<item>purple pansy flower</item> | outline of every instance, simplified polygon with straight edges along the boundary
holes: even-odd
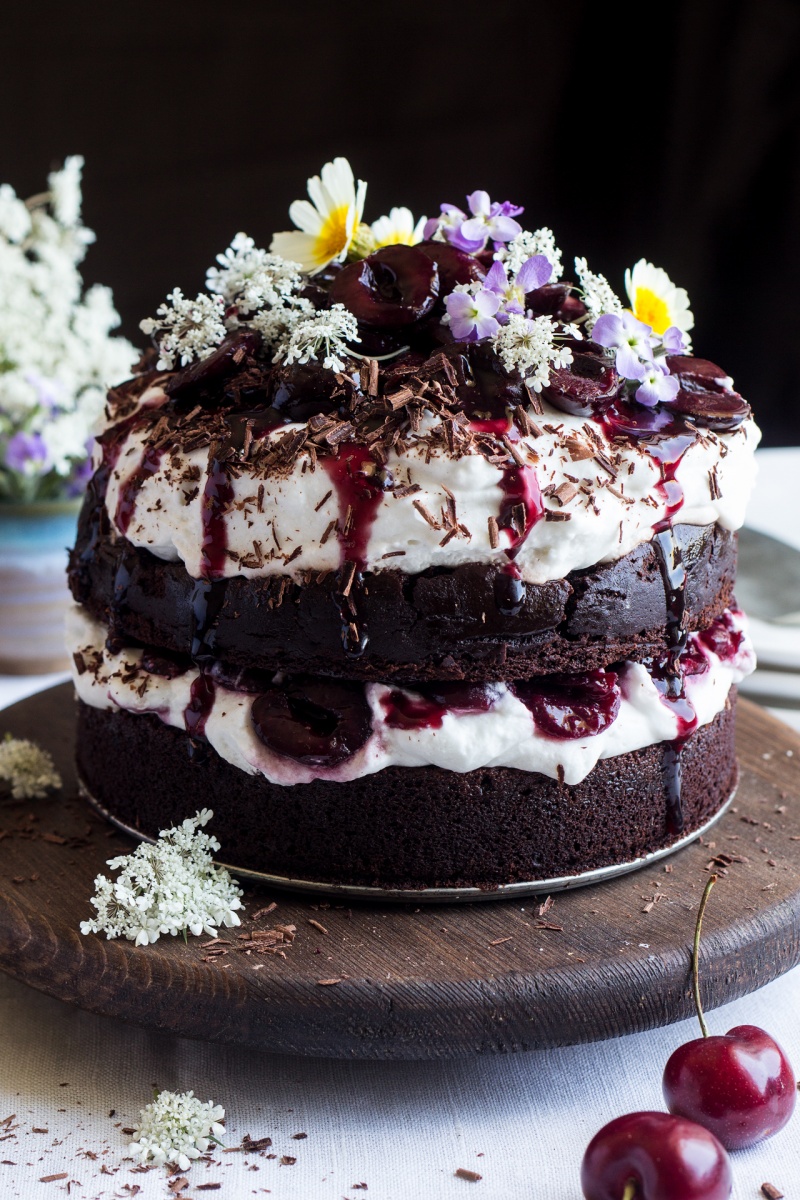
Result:
[[[455,291],[444,297],[452,334],[456,341],[476,341],[482,338],[492,336],[498,332],[500,325],[496,317],[500,304],[500,298],[493,292],[482,287],[475,295],[465,291]]]
[[[504,263],[495,261],[483,281],[483,287],[497,295],[500,299],[502,312],[498,314],[498,320],[505,324],[510,314],[523,314],[525,310],[525,295],[529,292],[537,289],[545,284],[552,277],[552,265],[545,255],[536,255],[526,260],[520,268],[513,280],[509,282],[507,269]]]
[[[30,473],[32,468],[33,473],[43,473],[50,464],[50,455],[41,435],[19,431],[13,435],[7,443],[5,455],[5,464],[11,471]]]
[[[644,406],[652,407],[658,404],[669,404],[675,399],[680,387],[678,380],[670,375],[666,363],[654,362],[645,365],[645,372],[641,378],[641,382],[635,393],[636,400]]]
[[[25,374],[25,379],[36,390],[38,404],[47,412],[52,415],[60,409],[64,402],[64,388],[58,381],[44,376],[32,369]]]

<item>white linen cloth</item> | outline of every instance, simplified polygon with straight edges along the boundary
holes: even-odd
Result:
[[[141,1200],[174,1196],[163,1168],[135,1174],[122,1127],[132,1126],[155,1087],[194,1092],[227,1108],[225,1146],[239,1146],[244,1135],[272,1138],[275,1158],[214,1150],[212,1164],[196,1163],[186,1175],[190,1185],[178,1193],[185,1200],[219,1196],[223,1200],[269,1195],[285,1200],[446,1200],[473,1195],[479,1200],[577,1200],[580,1196],[579,1169],[583,1151],[593,1133],[610,1118],[639,1109],[663,1109],[660,1087],[663,1066],[673,1049],[699,1033],[696,1021],[598,1044],[522,1054],[445,1062],[395,1063],[345,1062],[292,1058],[185,1040],[81,1012],[0,975],[0,1199],[49,1200],[64,1194],[84,1200],[139,1196]],[[720,1033],[737,1024],[759,1024],[779,1040],[800,1073],[800,967],[766,987],[708,1015],[711,1032]],[[733,1156],[736,1200],[759,1197],[761,1182],[770,1181],[788,1197],[800,1197],[800,1106],[791,1124],[773,1140]],[[800,468],[800,449],[760,451],[761,471],[751,512],[753,526],[800,547],[793,488]],[[0,707],[58,679],[0,679]],[[454,1176],[458,1167],[481,1174],[476,1184]],[[772,710],[800,729],[800,712]],[[64,1173],[67,1177],[43,1183],[40,1179]],[[283,1155],[297,1160],[281,1166]],[[197,1186],[221,1183],[219,1190]]]

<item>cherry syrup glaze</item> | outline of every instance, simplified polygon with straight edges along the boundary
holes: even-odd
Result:
[[[90,515],[88,537],[80,558],[81,565],[86,568],[93,562],[100,536],[108,532],[108,520],[105,504],[110,477],[118,462],[124,441],[131,432],[144,425],[151,419],[153,409],[157,405],[145,405],[134,413],[106,430],[96,439],[101,448],[101,460],[87,486],[86,508]]]
[[[363,584],[363,571],[366,565],[370,534],[385,492],[391,484],[367,448],[357,445],[341,445],[337,458],[325,458],[322,462],[337,495],[339,514],[337,532],[341,553],[341,576],[345,590],[339,595],[338,602],[342,626],[342,645],[346,654],[355,658],[363,654],[369,639],[363,623],[359,627],[356,597]]]
[[[684,493],[677,476],[677,470],[686,452],[697,440],[697,434],[688,428],[682,418],[665,409],[649,409],[618,399],[603,411],[601,424],[608,439],[622,436],[635,439],[646,447],[647,454],[658,468],[660,477],[655,488],[665,506],[665,515],[654,525],[653,546],[657,556],[665,593],[666,605],[667,660],[652,672],[656,685],[663,684],[664,698],[674,709],[678,721],[679,735],[664,751],[664,782],[667,799],[667,824],[670,832],[680,834],[684,824],[681,796],[681,752],[687,736],[696,728],[696,715],[685,697],[681,659],[686,649],[685,606],[686,571],[673,529],[673,520],[683,505]]]
[[[660,1112],[637,1112],[618,1117],[599,1130],[587,1147],[581,1167],[581,1185],[585,1200],[729,1200],[732,1188],[732,1174],[729,1158],[724,1148],[711,1132],[692,1121]]]
[[[542,676],[513,683],[512,690],[531,713],[537,729],[546,736],[562,740],[571,740],[597,735],[612,724],[618,715],[621,699],[621,691],[617,674],[612,671],[599,670],[586,673]]]
[[[498,531],[507,535],[508,542],[504,551],[508,561],[494,583],[494,598],[498,611],[505,616],[517,616],[521,610],[525,597],[525,585],[515,560],[534,526],[544,516],[544,506],[536,473],[533,466],[513,463],[501,469],[500,486],[504,496],[497,519]],[[509,416],[501,418],[472,420],[471,427],[478,433],[488,433],[499,438],[505,437],[514,442],[519,441],[519,432]]]
[[[199,676],[192,682],[190,690],[190,699],[184,711],[184,719],[185,727],[191,738],[200,739],[205,737],[205,731],[206,723],[213,706],[215,695],[215,684],[208,674],[201,670]]]
[[[441,682],[415,686],[415,690],[420,695],[411,695],[404,691],[394,690],[381,699],[385,715],[385,722],[389,727],[410,730],[426,728],[439,729],[447,712],[463,715],[488,712],[492,708],[497,694],[490,685],[478,685],[455,682],[451,683]]]
[[[136,505],[139,493],[144,483],[158,471],[164,452],[163,448],[148,446],[144,451],[139,464],[121,486],[119,490],[114,520],[118,530],[123,536],[127,533]]]

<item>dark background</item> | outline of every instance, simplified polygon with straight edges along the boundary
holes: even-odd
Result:
[[[399,203],[431,216],[443,199],[459,204],[474,187],[525,205],[524,226],[552,225],[568,264],[578,252],[622,290],[623,269],[642,255],[663,266],[693,301],[696,350],[724,366],[754,406],[768,443],[800,443],[800,349],[795,331],[800,279],[800,4],[795,0],[680,0],[656,6],[488,0],[479,3],[367,3],[175,2],[5,6],[0,44],[0,112],[4,114],[0,176],[24,195],[41,190],[47,170],[69,153],[85,154],[85,218],[99,237],[85,264],[85,277],[112,285],[126,334],[141,343],[137,325],[175,284],[194,294],[202,285],[206,268],[240,228],[267,246],[273,230],[288,228],[288,203],[305,195],[305,179],[335,154],[345,154],[369,185],[365,216],[369,221]]]

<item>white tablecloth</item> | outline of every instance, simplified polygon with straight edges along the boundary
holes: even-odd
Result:
[[[438,1063],[389,1064],[295,1059],[177,1039],[80,1012],[0,976],[0,1197],[49,1198],[65,1193],[83,1199],[139,1196],[143,1200],[172,1196],[163,1169],[133,1174],[121,1128],[134,1124],[140,1108],[152,1098],[152,1087],[187,1090],[224,1105],[228,1112],[226,1146],[237,1146],[244,1135],[272,1137],[275,1158],[215,1151],[212,1163],[193,1166],[183,1199],[218,1196],[225,1200],[270,1195],[286,1200],[435,1200],[474,1195],[485,1200],[571,1200],[580,1196],[578,1170],[584,1147],[595,1130],[612,1117],[635,1109],[662,1108],[659,1079],[670,1051],[698,1033],[693,1022],[596,1045],[501,1057]],[[710,1015],[713,1033],[744,1022],[762,1025],[780,1040],[800,1071],[800,968],[758,992]],[[800,547],[795,495],[800,449],[761,452],[762,467],[749,523]],[[800,1196],[800,1110],[789,1127],[769,1143],[734,1155],[736,1200],[759,1196],[761,1182],[772,1181],[789,1199]],[[0,706],[44,685],[43,681],[0,679]],[[477,1184],[454,1176],[458,1167],[482,1174]],[[40,1183],[39,1179],[65,1172],[66,1178]],[[297,1160],[281,1166],[283,1155]]]

